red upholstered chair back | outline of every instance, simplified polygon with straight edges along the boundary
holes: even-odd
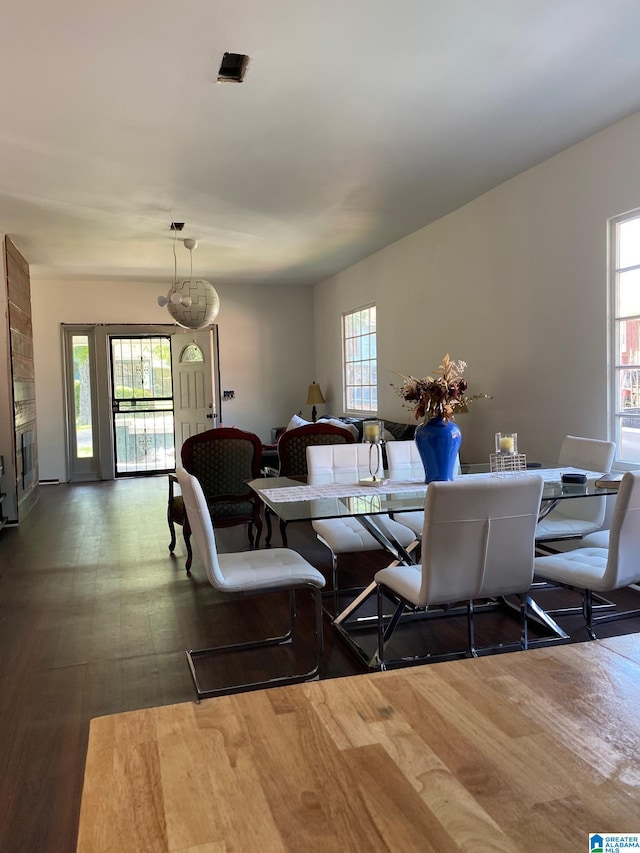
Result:
[[[192,436],[185,441],[181,450],[181,457],[184,468],[198,479],[205,495],[212,519],[217,526],[228,526],[245,522],[256,526],[257,532],[256,546],[262,529],[261,504],[256,495],[248,488],[247,481],[259,477],[262,451],[262,443],[257,435],[235,428],[217,428]]]

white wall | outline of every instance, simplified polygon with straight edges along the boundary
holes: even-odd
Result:
[[[603,437],[607,435],[607,336],[606,309],[607,218],[640,206],[640,114],[633,115],[507,182],[454,213],[375,254],[310,290],[305,288],[216,285],[221,297],[220,330],[222,389],[236,391],[236,400],[223,405],[222,422],[250,429],[269,441],[271,425],[285,424],[291,413],[300,409],[308,416],[305,387],[315,378],[328,400],[320,412],[342,412],[340,313],[374,301],[378,305],[380,415],[389,418],[411,420],[390,386],[397,372],[424,376],[435,368],[444,352],[468,362],[469,392],[489,392],[495,399],[479,402],[459,422],[463,432],[462,459],[486,460],[496,430],[519,432],[519,448],[531,458],[552,462],[566,433]],[[155,303],[157,295],[166,291],[166,283],[67,283],[39,280],[31,271],[40,465],[42,479],[64,477],[64,438],[60,322],[164,323],[168,314]]]
[[[469,393],[489,392],[495,399],[475,402],[470,413],[457,419],[463,433],[462,458],[466,461],[485,461],[493,448],[494,431],[517,431],[520,449],[531,459],[553,462],[565,433],[607,438],[607,218],[640,206],[640,112],[516,177],[441,220],[384,249],[313,288],[317,378],[330,396],[334,411],[341,405],[340,313],[374,301],[378,307],[379,414],[390,419],[412,419],[391,387],[395,372],[424,376],[434,370],[445,352],[468,363]]]
[[[222,285],[215,283],[222,303],[217,321],[219,329],[221,382],[222,390],[235,390],[235,399],[222,405],[222,423],[256,432],[265,443],[270,440],[271,427],[287,423],[292,414],[304,406],[308,384],[314,379],[312,289],[275,286]],[[65,282],[38,279],[31,274],[35,358],[40,478],[65,480],[64,400],[61,334],[60,323],[117,323],[146,324],[169,323],[171,318],[166,310],[157,305],[157,296],[167,292],[167,282],[155,284],[130,282]]]

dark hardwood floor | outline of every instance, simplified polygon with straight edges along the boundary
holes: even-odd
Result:
[[[39,502],[20,528],[6,528],[0,536],[0,732],[1,793],[0,850],[4,853],[67,853],[75,848],[89,721],[95,716],[194,699],[194,695],[184,650],[245,637],[248,630],[258,630],[278,616],[277,602],[262,597],[250,600],[222,597],[209,586],[200,563],[195,559],[191,578],[184,571],[185,552],[180,530],[175,556],[169,556],[166,517],[167,477],[153,477],[92,484],[43,486]],[[360,663],[343,644],[326,619],[322,677],[338,677],[363,671]],[[288,525],[289,544],[330,577],[329,552],[317,542],[308,525]],[[342,559],[341,583],[364,581],[386,560],[381,554]],[[444,647],[464,636],[464,628],[452,619],[433,621],[428,640]],[[479,642],[514,630],[514,620],[502,614],[489,614],[478,623]],[[244,550],[246,542],[244,528],[228,528],[217,533],[220,551]],[[241,665],[257,671],[271,664],[267,655],[243,663],[231,658],[217,674],[234,679]],[[601,637],[640,630],[638,618],[600,626]],[[306,604],[300,602],[301,655],[311,650],[312,641]],[[560,620],[575,641],[587,639],[579,617]],[[620,600],[636,597],[640,607],[640,593],[625,593]]]

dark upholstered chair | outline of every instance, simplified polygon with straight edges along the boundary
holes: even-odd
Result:
[[[308,477],[306,450],[308,446],[336,444],[353,444],[355,440],[353,433],[348,429],[344,429],[327,423],[314,423],[285,431],[278,438],[277,446],[279,466],[276,475],[306,482]],[[270,511],[265,506],[265,515],[267,530],[265,544],[270,546],[272,532]],[[280,520],[280,528],[283,545],[287,548],[286,522]]]
[[[259,477],[262,448],[261,442],[257,435],[234,428],[221,427],[192,436],[184,442],[181,452],[182,466],[198,479],[204,492],[212,520],[217,528],[243,524],[247,524],[249,544],[254,547],[254,526],[256,530],[255,545],[257,549],[262,529],[261,502],[249,488],[246,481]],[[189,572],[192,560],[192,551],[190,541],[191,532],[182,496],[174,493],[175,475],[169,474],[169,494],[168,521],[171,534],[170,552],[174,549],[176,540],[174,524],[182,524],[187,556],[185,568]]]

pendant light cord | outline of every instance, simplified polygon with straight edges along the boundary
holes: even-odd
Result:
[[[177,259],[176,250],[177,234],[177,230],[174,230],[173,254],[174,256],[174,275],[173,286],[175,287],[177,280]]]

